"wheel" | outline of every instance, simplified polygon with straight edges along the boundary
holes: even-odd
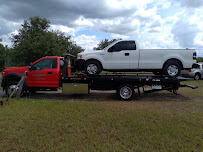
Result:
[[[97,75],[101,72],[101,68],[100,64],[96,61],[88,61],[85,65],[85,73],[89,75]]]
[[[124,100],[127,101],[131,100],[134,96],[135,92],[134,91],[134,87],[132,85],[128,84],[124,84],[120,86],[119,87],[117,90],[117,94],[119,97],[119,98]]]
[[[16,89],[18,82],[17,81],[13,81],[9,83],[6,88],[6,93],[9,97],[15,88]],[[15,94],[14,93],[12,97],[15,97],[17,95]]]
[[[168,62],[167,62],[163,69],[163,73],[166,75],[175,76],[176,77],[180,75],[181,71],[181,66],[175,61],[170,61]]]
[[[194,80],[200,80],[201,79],[201,75],[198,73],[196,73],[194,77]]]

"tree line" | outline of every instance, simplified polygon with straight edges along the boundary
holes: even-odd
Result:
[[[10,48],[7,46],[4,47],[1,43],[0,46],[0,70],[4,69],[5,63],[5,59],[9,57],[11,61],[11,65],[16,66],[24,66],[42,57],[47,56],[64,56],[65,53],[70,53],[74,55],[76,55],[80,52],[84,50],[84,49],[76,44],[71,38],[71,36],[66,36],[63,32],[56,30],[49,30],[50,25],[50,21],[44,18],[41,18],[37,16],[33,17],[32,16],[29,20],[25,20],[23,24],[21,29],[19,29],[17,33],[12,35],[12,47]]]

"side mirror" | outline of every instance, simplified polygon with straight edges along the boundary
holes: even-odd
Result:
[[[29,65],[29,69],[31,72],[32,68],[32,62],[30,62]]]
[[[108,51],[109,52],[113,52],[114,48],[114,46],[113,46],[109,48]]]

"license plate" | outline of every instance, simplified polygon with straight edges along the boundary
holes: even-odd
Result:
[[[158,90],[162,89],[162,86],[160,85],[152,85],[152,89]]]

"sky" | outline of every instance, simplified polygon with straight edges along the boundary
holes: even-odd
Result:
[[[72,38],[76,43],[87,51],[92,50],[101,40],[108,39],[110,40],[115,38],[130,39],[130,40],[135,39],[139,42],[140,48],[145,49],[174,49],[187,48],[196,49],[198,56],[203,57],[203,0],[0,0],[0,37],[2,40],[2,44],[12,47],[12,34],[16,33],[22,26],[24,20],[29,20],[30,17],[39,16],[48,19],[51,23],[50,30],[59,30],[63,32],[67,35],[71,35]]]

